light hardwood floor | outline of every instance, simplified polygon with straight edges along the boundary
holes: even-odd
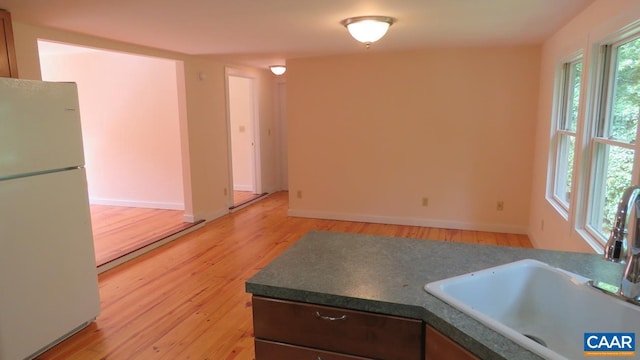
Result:
[[[183,211],[100,205],[91,205],[90,208],[96,260],[96,265],[100,266],[159,240],[195,225],[183,221]]]
[[[519,235],[365,223],[310,219],[287,217],[288,193],[283,192],[272,195],[248,207],[214,221],[189,234],[151,252],[104,273],[99,276],[102,313],[89,327],[42,355],[39,359],[176,359],[247,360],[254,359],[251,306],[251,296],[245,292],[244,282],[271,261],[307,232],[313,229],[361,233],[438,240],[531,247],[527,236]]]
[[[234,191],[233,193],[234,199],[234,203],[232,207],[233,208],[239,207],[263,196],[265,196],[265,194],[254,194],[253,192],[249,191]]]

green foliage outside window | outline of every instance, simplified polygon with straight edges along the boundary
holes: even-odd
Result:
[[[571,93],[572,97],[570,100],[570,112],[568,118],[568,124],[566,125],[566,129],[575,133],[577,129],[578,114],[580,101],[580,90],[582,75],[582,61],[574,63],[571,70],[573,80]],[[571,192],[574,160],[575,138],[569,138],[568,150],[568,154],[566,188],[566,201],[570,203],[571,196]]]
[[[613,92],[611,97],[612,101],[610,109],[609,123],[603,136],[609,139],[629,144],[635,144],[637,135],[638,121],[640,113],[640,39],[636,39],[621,45],[617,48],[615,60],[615,70],[612,74],[613,78]],[[618,202],[625,188],[631,185],[631,176],[633,168],[634,150],[610,145],[607,154],[607,166],[605,188],[605,200],[601,230],[606,237],[610,232],[616,211]]]

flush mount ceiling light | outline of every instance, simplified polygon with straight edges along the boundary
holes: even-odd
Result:
[[[278,76],[283,75],[286,71],[286,66],[282,65],[273,65],[269,67],[271,71],[273,74]]]
[[[367,48],[374,42],[382,38],[386,33],[389,28],[396,20],[395,18],[384,16],[360,16],[345,19],[341,21],[341,24],[345,26],[349,32],[356,40],[365,44]]]

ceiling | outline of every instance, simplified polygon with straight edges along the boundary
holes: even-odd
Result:
[[[54,28],[188,54],[219,56],[226,60],[262,67],[291,58],[352,53],[367,51],[395,51],[447,46],[483,46],[540,43],[595,0],[259,0],[0,0],[0,7],[10,11],[14,21]],[[339,24],[343,18],[363,15],[385,15],[397,18],[386,36],[368,50],[349,36],[345,28]]]

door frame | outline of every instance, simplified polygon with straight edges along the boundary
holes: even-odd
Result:
[[[251,103],[253,108],[251,112],[252,116],[250,123],[252,136],[253,148],[251,152],[251,172],[252,184],[254,193],[258,194],[262,193],[261,165],[259,115],[257,103],[257,80],[255,76],[236,68],[230,67],[225,67],[225,82],[227,130],[228,166],[228,192],[227,203],[228,207],[232,207],[234,203],[233,185],[234,187],[233,174],[232,144],[230,104],[229,78],[233,76],[251,80],[251,91],[250,95],[252,99]]]
[[[283,190],[288,191],[288,124],[286,110],[286,80],[282,79],[276,79],[274,86],[274,104],[276,116],[276,135],[277,143],[276,157],[278,186],[279,190]]]

